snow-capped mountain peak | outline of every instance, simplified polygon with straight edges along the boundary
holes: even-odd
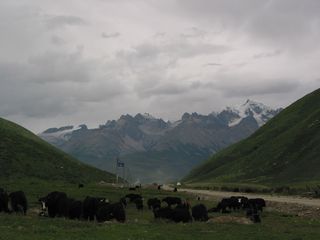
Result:
[[[265,111],[269,112],[267,111],[273,111],[273,109],[261,103],[253,101],[249,99],[248,99],[245,104],[242,105],[247,109],[249,109],[259,114],[260,113],[264,111],[267,112]]]
[[[234,114],[234,117],[230,119],[228,123],[229,127],[235,126],[236,125],[240,123],[243,119],[251,116],[255,119],[259,127],[263,125],[269,120],[277,114],[282,109],[279,109],[275,110],[261,103],[253,101],[249,99],[243,104],[239,105],[235,107],[228,107],[227,106],[226,111]]]

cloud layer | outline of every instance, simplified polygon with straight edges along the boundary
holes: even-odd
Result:
[[[67,1],[31,0],[27,1],[13,0],[0,1],[0,53],[0,116],[13,120],[37,132],[49,127],[71,124],[87,123],[91,126],[97,126],[109,119],[114,119],[125,113],[149,112],[154,115],[172,120],[178,119],[185,111],[205,113],[220,109],[227,105],[237,104],[250,98],[275,107],[284,107],[305,94],[319,87],[320,71],[318,65],[320,61],[320,2],[316,0],[291,0],[267,1],[245,0],[238,3],[232,0],[165,0],[161,1],[145,0],[129,1],[73,0]]]

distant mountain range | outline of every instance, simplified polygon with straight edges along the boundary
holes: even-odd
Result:
[[[194,169],[184,178],[184,182],[191,184],[198,185],[223,184],[230,183],[234,186],[238,184],[252,184],[270,186],[287,186],[304,187],[309,184],[319,185],[320,177],[320,88],[295,102],[266,124],[248,138],[225,149],[216,154],[211,158],[198,166]]]
[[[77,127],[69,126],[47,129],[38,136],[66,152],[87,163],[102,169],[115,172],[115,160],[118,156],[125,164],[127,168],[126,175],[134,179],[138,179],[142,182],[159,182],[172,181],[182,177],[195,166],[216,152],[250,135],[269,120],[279,113],[282,109],[273,109],[255,101],[248,100],[243,104],[237,107],[228,107],[220,112],[214,112],[208,115],[192,114],[186,113],[176,122],[165,121],[154,117],[149,114],[123,115],[117,120],[109,121],[95,129],[88,129],[86,125],[81,125]]]

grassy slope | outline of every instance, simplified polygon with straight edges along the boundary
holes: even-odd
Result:
[[[0,118],[0,173],[1,171],[0,179],[10,180],[25,179],[30,179],[30,178],[54,181],[75,182],[87,182],[104,180],[105,181],[110,181],[114,177],[109,173],[102,171],[81,163],[63,152],[59,150],[42,140],[34,134],[18,125],[6,120]]]
[[[274,186],[282,184],[291,185],[299,184],[309,182],[320,182],[320,88],[299,100],[284,110],[277,116],[271,120],[250,137],[219,152],[202,165],[194,169],[184,180],[190,183],[211,183],[215,182],[226,183],[243,183],[262,184],[270,186]]]

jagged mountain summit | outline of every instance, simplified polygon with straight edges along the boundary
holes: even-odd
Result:
[[[238,124],[245,118],[249,117],[253,117],[256,121],[259,127],[263,125],[274,116],[279,113],[282,109],[277,109],[275,110],[261,103],[256,102],[248,99],[244,104],[234,107],[228,107],[220,113],[219,112],[220,117],[224,118],[227,123],[228,121],[228,126],[230,127],[234,126]]]
[[[203,115],[196,113],[184,113],[180,120],[172,122],[156,118],[149,114],[123,115],[117,120],[110,120],[95,129],[89,129],[84,125],[77,127],[69,126],[58,128],[49,128],[38,136],[85,162],[106,170],[113,171],[115,158],[119,156],[125,161],[132,175],[144,182],[158,181],[162,182],[177,179],[187,173],[191,168],[219,150],[248,136],[274,116],[279,113],[281,109],[274,110],[262,104],[248,100],[245,104],[235,107],[229,107],[219,113],[215,112],[208,115]]]

